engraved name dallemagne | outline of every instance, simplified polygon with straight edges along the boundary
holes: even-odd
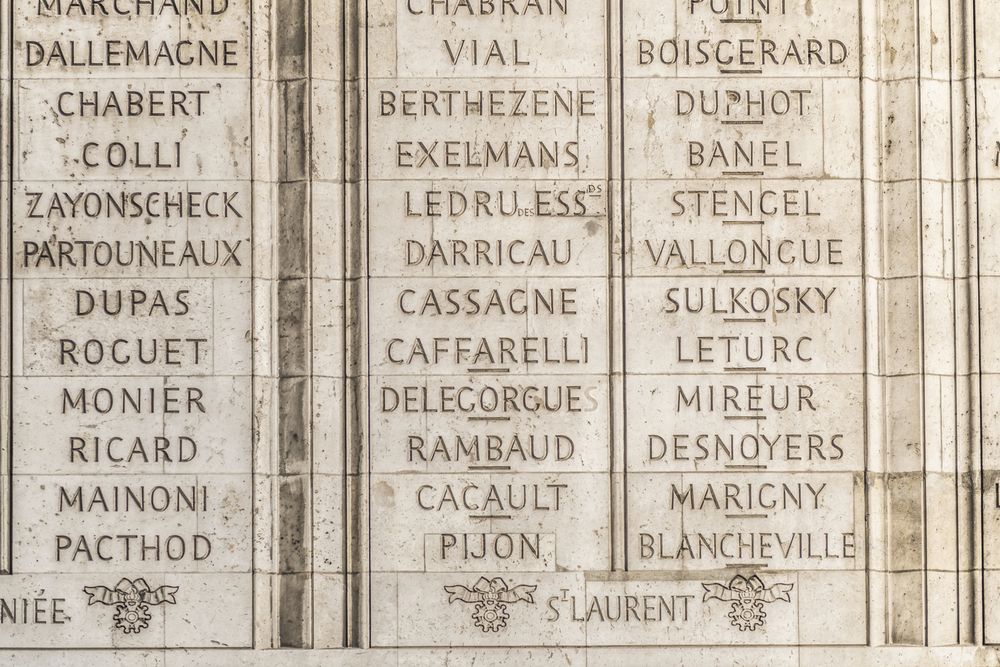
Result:
[[[537,587],[536,585],[518,585],[510,588],[501,577],[490,579],[481,577],[472,589],[460,585],[444,586],[445,591],[449,594],[448,604],[458,601],[476,604],[473,616],[476,625],[485,633],[497,632],[505,627],[510,616],[507,612],[507,604],[522,602],[534,604],[533,593]]]

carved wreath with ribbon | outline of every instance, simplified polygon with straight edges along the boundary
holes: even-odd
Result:
[[[728,615],[732,625],[743,631],[752,631],[764,625],[766,617],[763,604],[780,600],[790,602],[789,592],[795,584],[778,583],[767,588],[757,574],[747,578],[736,574],[727,585],[713,583],[702,585],[705,590],[703,602],[713,599],[732,602],[731,610]]]
[[[138,633],[148,626],[150,618],[149,607],[166,603],[175,604],[175,594],[180,588],[175,586],[161,586],[153,591],[143,579],[139,578],[134,581],[124,578],[112,589],[102,586],[89,586],[82,589],[89,595],[88,606],[98,603],[115,607],[114,619],[116,627],[127,633]]]
[[[449,594],[448,604],[458,601],[465,603],[472,603],[476,605],[473,617],[477,626],[484,632],[497,632],[505,627],[508,619],[507,605],[520,602],[534,603],[533,593],[538,586],[532,585],[520,585],[511,587],[500,577],[488,579],[482,576],[471,589],[460,585],[444,586],[445,591]]]

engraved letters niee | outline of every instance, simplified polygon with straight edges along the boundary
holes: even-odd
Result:
[[[999,2],[964,0],[4,0],[0,9],[2,145],[0,316],[0,662],[154,664],[993,664],[1000,660],[1000,517],[997,301],[1000,150]]]

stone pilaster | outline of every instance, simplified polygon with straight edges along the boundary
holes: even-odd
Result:
[[[311,186],[309,174],[311,92],[309,82],[308,0],[263,1],[259,3],[255,25],[256,53],[255,97],[259,100],[254,128],[256,200],[254,246],[256,440],[257,452],[259,524],[258,581],[258,617],[267,621],[258,627],[260,645],[304,649],[312,646],[313,598],[313,506],[312,363]]]

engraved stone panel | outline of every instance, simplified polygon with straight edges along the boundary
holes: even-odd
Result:
[[[0,4],[0,556],[0,664],[289,665],[372,664],[1000,665],[1000,427],[996,232],[1000,199],[1000,52],[994,41],[1000,9],[985,0],[6,0]]]
[[[237,0],[196,3],[129,3],[15,2],[13,6],[13,97],[12,298],[11,572],[6,585],[12,630],[0,638],[4,646],[250,646],[252,641],[251,342],[250,4]],[[48,609],[25,618],[19,597]],[[229,612],[210,624],[202,620],[222,607]]]
[[[367,63],[368,115],[367,175],[369,407],[371,639],[373,646],[559,644],[580,629],[571,622],[553,622],[542,606],[541,592],[579,586],[581,572],[610,570],[610,329],[608,192],[609,118],[605,41],[607,11],[600,1],[515,4],[490,9],[430,2],[369,2]]]
[[[864,311],[860,161],[858,8],[850,3],[677,3],[672,13],[638,1],[624,8],[623,138],[627,261],[624,288],[627,569],[660,574],[645,584],[651,595],[688,595],[685,613],[672,619],[677,643],[859,644],[865,642],[865,554]],[[837,590],[844,623],[825,628],[829,591]]]

